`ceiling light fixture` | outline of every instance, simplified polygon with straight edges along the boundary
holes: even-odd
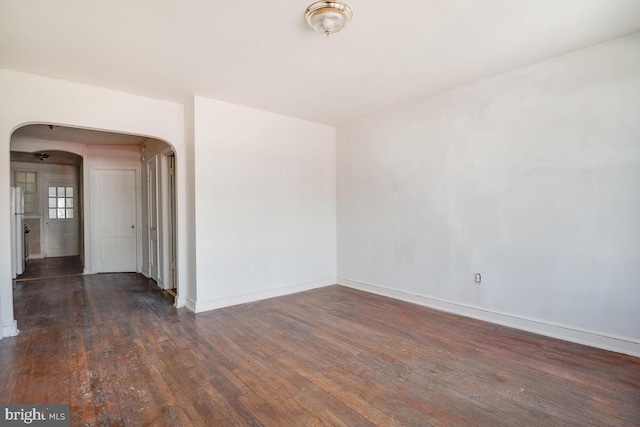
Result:
[[[305,18],[309,25],[316,31],[327,36],[340,31],[348,24],[352,17],[353,13],[349,6],[339,1],[319,1],[310,5],[305,12]]]
[[[35,156],[40,159],[41,163],[42,162],[50,157],[50,154],[49,154],[42,152],[40,153],[33,153],[34,155]]]

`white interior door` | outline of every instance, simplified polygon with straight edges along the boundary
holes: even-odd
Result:
[[[93,217],[95,221],[96,272],[137,272],[137,225],[136,170],[95,170],[94,176],[95,182],[91,187],[94,211]]]
[[[77,186],[75,182],[48,182],[45,184],[46,192],[46,206],[44,224],[44,236],[45,256],[50,257],[72,256],[79,255],[79,227],[77,207]]]
[[[158,170],[156,162],[157,155],[147,163],[148,203],[148,225],[149,247],[149,274],[152,279],[158,281],[159,265],[159,260],[158,221]]]

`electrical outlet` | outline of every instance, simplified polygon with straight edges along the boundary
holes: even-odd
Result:
[[[255,271],[256,269],[254,264],[249,264],[248,269],[248,273],[251,274],[255,273]]]
[[[481,279],[482,281],[481,275],[480,273],[476,273],[475,276],[475,283],[477,284],[481,284]]]

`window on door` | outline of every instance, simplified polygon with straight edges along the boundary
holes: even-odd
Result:
[[[37,172],[25,171],[14,171],[14,186],[22,188],[24,196],[24,214],[38,214],[37,191]]]
[[[73,187],[63,187],[58,186],[54,187],[48,187],[48,217],[51,219],[69,219],[75,217],[74,206],[74,191]]]

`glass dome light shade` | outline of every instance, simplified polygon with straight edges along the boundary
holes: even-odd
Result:
[[[348,24],[352,17],[352,12],[348,5],[341,2],[321,2],[312,3],[305,12],[305,17],[308,23],[315,31],[328,36],[341,30]]]

